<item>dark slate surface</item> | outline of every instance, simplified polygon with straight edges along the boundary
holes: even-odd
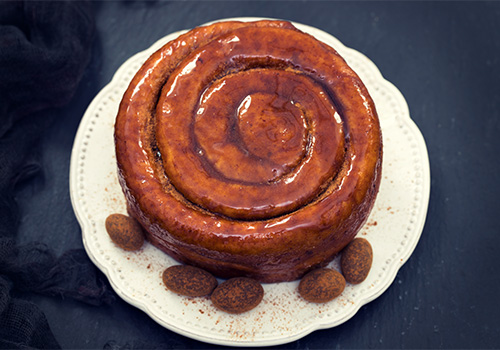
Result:
[[[19,242],[39,240],[52,246],[59,253],[82,246],[81,233],[70,203],[68,176],[72,143],[82,115],[93,98],[111,79],[117,68],[129,57],[169,33],[221,18],[240,16],[259,16],[288,19],[317,27],[334,35],[346,45],[364,53],[378,66],[384,76],[398,87],[408,102],[412,118],[420,128],[427,143],[431,167],[431,196],[426,224],[420,241],[409,261],[400,270],[394,282],[382,296],[365,306],[350,320],[336,328],[318,331],[302,339],[277,348],[496,348],[500,347],[500,281],[497,249],[500,244],[498,222],[500,127],[500,2],[283,2],[133,2],[96,2],[97,35],[92,61],[71,105],[57,112],[57,121],[48,131],[41,144],[45,175],[23,184],[17,195],[22,217]],[[162,328],[142,312],[119,299],[111,306],[94,307],[71,301],[25,294],[24,299],[33,301],[43,309],[54,333],[63,348],[93,348],[135,346],[142,348],[159,345],[172,348],[213,348],[213,346],[189,339]]]

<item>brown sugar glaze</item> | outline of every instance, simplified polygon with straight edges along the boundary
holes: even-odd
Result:
[[[366,219],[373,205],[380,181],[382,142],[379,123],[373,102],[363,84],[336,51],[286,22],[276,21],[223,22],[195,29],[168,43],[150,57],[133,79],[122,100],[115,125],[115,138],[119,177],[131,212],[146,229],[149,241],[179,261],[201,267],[221,277],[246,276],[265,282],[295,280],[314,267],[325,265],[352,240]]]

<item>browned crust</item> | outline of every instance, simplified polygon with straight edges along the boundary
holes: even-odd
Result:
[[[381,178],[382,142],[380,127],[374,104],[361,80],[332,48],[295,29],[287,22],[262,21],[251,23],[225,22],[198,28],[168,43],[149,58],[134,77],[121,102],[115,125],[115,138],[119,180],[125,194],[130,212],[146,228],[149,241],[178,260],[202,267],[218,276],[227,277],[244,275],[266,282],[293,280],[315,267],[325,265],[352,240],[366,220],[375,200]],[[304,48],[316,57],[328,57],[328,61],[318,61],[318,70],[306,73],[327,88],[344,122],[347,139],[345,160],[336,176],[319,196],[299,209],[285,214],[257,220],[240,220],[213,213],[190,202],[171,185],[156,154],[158,150],[150,146],[155,143],[155,114],[161,89],[178,63],[198,48],[203,47],[222,35],[240,29],[244,31],[249,27],[262,27],[262,36],[269,27],[278,28],[291,40],[300,40],[301,45],[313,45]]]

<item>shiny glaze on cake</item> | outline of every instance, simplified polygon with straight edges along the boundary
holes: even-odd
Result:
[[[145,227],[150,242],[179,261],[201,267],[221,277],[246,276],[265,282],[289,281],[299,278],[310,269],[325,265],[352,240],[369,215],[377,193],[381,174],[382,144],[380,127],[374,104],[361,80],[332,48],[295,28],[289,22],[273,21],[223,22],[195,29],[168,43],[150,57],[134,77],[121,102],[115,125],[115,137],[119,179],[125,194],[130,212]]]

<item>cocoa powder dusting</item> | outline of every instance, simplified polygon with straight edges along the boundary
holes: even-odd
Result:
[[[165,285],[168,289],[178,294],[191,297],[199,297],[211,294],[218,284],[216,278],[208,272],[199,268],[187,265],[174,265],[165,270],[162,277]]]
[[[218,286],[211,295],[211,300],[215,307],[225,312],[233,314],[240,314],[248,311],[254,308],[263,300],[264,290],[261,284],[257,281],[253,279],[244,277],[237,277],[225,281]]]
[[[373,251],[370,243],[365,238],[356,238],[342,251],[341,262],[341,269],[346,281],[352,284],[358,284],[364,281],[368,275],[372,265],[373,257]]]
[[[106,219],[105,224],[106,230],[112,241],[121,248],[128,251],[134,251],[140,249],[144,243],[144,233],[142,228],[138,222],[131,217],[121,214],[111,214]]]
[[[343,276],[338,271],[327,268],[321,268],[312,271],[305,275],[301,280],[298,287],[299,294],[307,301],[318,303],[324,303],[332,300],[341,295],[345,287],[346,282]]]

